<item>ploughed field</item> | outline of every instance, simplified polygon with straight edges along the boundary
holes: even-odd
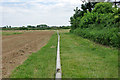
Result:
[[[21,64],[27,59],[30,54],[37,51],[46,44],[47,44],[47,43],[54,32],[55,31],[3,31],[4,34],[2,34],[2,68],[3,66],[2,71],[3,71],[2,74],[3,78],[5,77],[9,77],[11,73],[17,66]]]

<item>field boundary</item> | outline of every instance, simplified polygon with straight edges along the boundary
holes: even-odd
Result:
[[[60,80],[62,76],[61,68],[60,55],[60,36],[58,31],[57,30],[58,37],[58,41],[57,50],[57,54],[56,67],[56,80],[59,78]]]

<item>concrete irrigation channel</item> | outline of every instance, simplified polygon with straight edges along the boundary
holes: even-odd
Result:
[[[61,66],[60,57],[60,36],[58,31],[57,30],[58,37],[58,41],[57,50],[57,54],[56,67],[56,80],[61,80],[62,76]]]

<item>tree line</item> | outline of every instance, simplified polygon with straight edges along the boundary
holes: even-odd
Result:
[[[70,32],[74,33],[85,38],[87,38],[94,41],[99,43],[105,45],[116,47],[120,47],[120,40],[119,42],[120,38],[120,8],[116,6],[113,5],[115,4],[108,2],[86,2],[86,3],[81,5],[81,9],[80,10],[77,6],[75,10],[74,8],[74,12],[75,12],[71,18],[70,16],[71,30]]]
[[[61,29],[70,29],[70,26],[51,26],[51,27],[45,24],[41,24],[36,26],[28,25],[25,27],[26,26],[18,27],[5,26],[0,29],[4,30],[45,30],[54,29],[52,30]]]

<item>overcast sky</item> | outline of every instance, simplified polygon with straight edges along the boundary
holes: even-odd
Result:
[[[11,26],[24,26],[31,25],[46,24],[50,26],[55,25],[59,26],[60,25],[70,25],[69,21],[71,16],[73,15],[75,7],[79,7],[79,9],[81,4],[82,4],[81,0],[0,0],[0,26],[10,25]],[[120,1],[120,0],[116,0],[119,1]]]
[[[2,23],[0,23],[0,26],[10,25],[13,26],[22,26],[31,25],[46,24],[50,26],[55,25],[70,25],[69,20],[71,16],[72,16],[74,12],[73,9],[78,6],[79,8],[82,3],[80,0],[0,0],[1,1],[3,2],[0,2],[0,16],[2,20]],[[2,7],[2,11],[1,9]]]

